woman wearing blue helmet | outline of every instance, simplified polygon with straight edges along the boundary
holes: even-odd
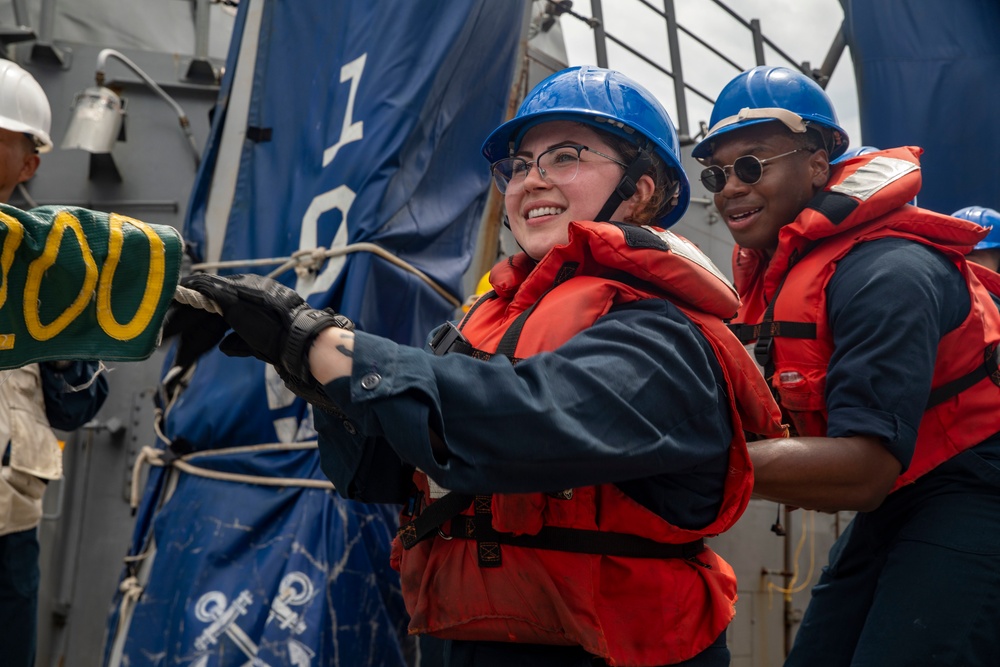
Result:
[[[617,72],[590,67],[580,67],[563,71],[541,82],[525,99],[514,118],[496,129],[483,144],[483,154],[491,163],[495,181],[502,194],[510,196],[512,190],[518,190],[526,162],[518,153],[525,153],[524,140],[538,125],[546,125],[551,132],[553,123],[561,122],[595,133],[619,155],[620,159],[609,159],[620,167],[621,179],[615,183],[602,207],[587,214],[586,219],[608,221],[623,203],[629,203],[637,192],[643,201],[641,207],[624,211],[616,219],[642,224],[652,223],[666,230],[682,217],[689,203],[690,187],[680,162],[678,137],[669,116],[653,95],[632,80]],[[586,154],[577,156],[583,161],[587,158]]]
[[[690,197],[671,120],[652,95],[619,72],[583,66],[555,73],[529,93],[516,117],[493,132],[482,147],[504,201],[511,230],[524,251],[498,264],[490,271],[491,290],[478,299],[457,327],[445,324],[433,334],[429,353],[366,334],[339,329],[329,314],[309,309],[292,291],[255,276],[196,276],[184,282],[220,303],[224,318],[253,353],[275,365],[290,387],[314,403],[323,468],[342,494],[361,500],[404,504],[392,565],[399,569],[412,632],[443,638],[448,666],[729,665],[724,632],[734,614],[736,583],[732,569],[703,540],[730,528],[747,506],[751,482],[744,432],[776,436],[784,432],[762,377],[722,320],[739,307],[733,287],[694,246],[665,229],[682,215]],[[278,322],[277,331],[265,331],[262,322]]]

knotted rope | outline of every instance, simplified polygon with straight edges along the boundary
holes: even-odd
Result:
[[[303,278],[318,272],[323,263],[329,258],[342,256],[356,252],[370,252],[417,277],[428,285],[440,296],[457,309],[462,302],[421,270],[376,244],[368,242],[360,242],[341,247],[329,249],[321,247],[296,251],[289,257],[254,259],[256,260],[236,260],[194,264],[191,268],[196,271],[215,270],[225,268],[247,268],[276,265],[280,265],[265,276],[269,278],[274,278],[290,269],[294,270],[299,277]],[[183,302],[196,307],[203,307],[195,303]]]

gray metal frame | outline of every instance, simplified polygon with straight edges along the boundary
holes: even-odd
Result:
[[[672,79],[674,83],[677,113],[676,123],[682,144],[693,139],[690,132],[685,92],[689,91],[711,104],[715,104],[715,99],[684,80],[681,62],[679,36],[682,34],[699,44],[718,58],[721,62],[739,72],[748,68],[737,63],[695,33],[678,23],[673,0],[663,0],[663,9],[656,7],[648,0],[635,0],[661,17],[665,23],[669,47],[668,51],[672,70],[659,63],[652,57],[637,50],[623,40],[607,31],[604,26],[602,0],[590,0],[592,16],[588,17],[572,11],[572,2],[548,0],[557,14],[566,14],[584,22],[594,31],[596,66],[608,68],[607,41],[612,42]],[[764,34],[759,19],[747,20],[720,0],[710,0],[750,33],[755,55],[755,65],[765,65],[765,46],[770,48],[791,66],[812,77],[825,87],[846,45],[842,26],[821,68],[813,69],[808,61],[798,62]],[[626,0],[615,0],[617,8]]]

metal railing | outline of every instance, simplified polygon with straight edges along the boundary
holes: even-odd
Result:
[[[572,9],[572,0],[548,0],[548,13],[555,17],[567,14],[587,24],[594,32],[596,65],[608,68],[607,42],[611,42],[673,80],[676,102],[678,130],[682,143],[698,137],[691,136],[687,105],[687,93],[692,94],[713,105],[716,100],[684,79],[680,49],[680,35],[695,42],[737,72],[748,69],[678,22],[673,0],[662,0],[663,9],[657,7],[649,0],[634,0],[659,16],[665,21],[670,69],[649,55],[642,53],[622,39],[608,32],[605,26],[602,0],[590,0],[591,16],[582,15]],[[825,87],[846,45],[843,28],[838,32],[820,69],[813,69],[808,61],[797,61],[763,33],[760,21],[756,19],[746,20],[721,0],[709,0],[750,33],[756,65],[765,65],[765,46],[769,48],[789,65],[814,78],[821,86]],[[625,0],[614,0],[619,4]]]

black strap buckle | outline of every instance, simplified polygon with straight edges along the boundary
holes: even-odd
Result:
[[[441,356],[448,353],[457,353],[469,355],[473,348],[458,328],[449,321],[440,327],[429,344],[430,348],[436,356]]]
[[[754,346],[754,358],[761,367],[767,368],[772,360],[772,355],[774,339],[771,337],[759,337]]]
[[[457,516],[473,502],[473,496],[451,492],[431,503],[412,520],[402,525],[397,533],[404,549],[410,549],[419,542],[435,534],[441,525]]]

